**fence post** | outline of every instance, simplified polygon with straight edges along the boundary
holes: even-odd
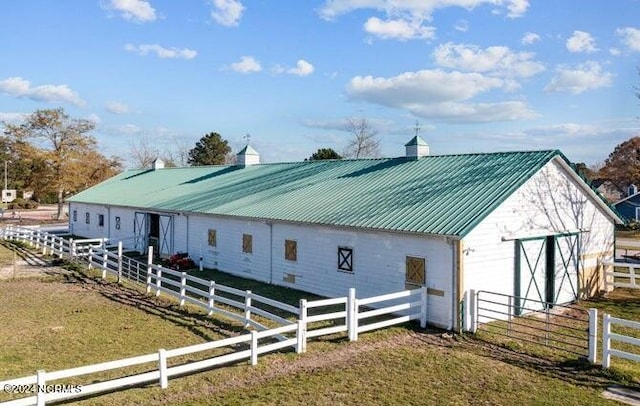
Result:
[[[478,326],[478,298],[479,294],[473,289],[469,289],[469,296],[470,299],[469,304],[469,315],[470,327],[469,331],[474,334],[477,332]]]
[[[307,299],[300,299],[299,304],[298,328],[297,333],[297,343],[296,352],[301,353],[306,352],[307,338],[306,340],[307,322],[308,310],[307,303]]]
[[[355,288],[350,288],[348,292],[347,303],[346,302],[348,332],[348,336],[350,341],[357,341],[358,335],[357,329],[358,327],[358,322],[357,318],[358,308]]]
[[[636,288],[636,283],[635,268],[631,266],[629,268],[630,277],[631,281],[630,282],[632,286],[632,288]]]
[[[59,247],[59,251],[58,255],[59,259],[61,259],[63,258],[64,250],[64,239],[62,238],[58,238],[59,242],[58,249]],[[55,236],[54,238],[56,238]]]
[[[545,345],[549,345],[550,327],[550,306],[546,304],[545,308],[546,312],[545,311],[546,315],[545,320],[546,320],[545,325]]]
[[[591,364],[595,364],[597,359],[597,332],[598,316],[598,312],[596,308],[591,308],[588,310],[589,318],[589,340],[588,349],[589,353],[588,355],[588,359]]]
[[[118,273],[117,282],[121,284],[122,277],[123,257],[123,246],[121,241],[119,241],[118,244]],[[104,242],[103,245],[103,249],[105,249],[104,246]]]
[[[107,274],[108,260],[108,252],[105,248],[103,251],[102,261],[103,259],[102,268],[102,278],[105,279]]]
[[[161,284],[162,272],[162,268],[159,264],[157,267],[156,278],[156,291],[155,293],[156,297],[160,296],[161,290],[160,290],[162,285]]]
[[[249,325],[249,321],[251,320],[251,313],[250,309],[251,305],[251,296],[252,292],[249,290],[246,291],[245,302],[245,312],[244,316],[245,320],[245,327]]]
[[[44,233],[43,238],[44,236],[43,241],[42,254],[43,256],[47,254],[47,239],[48,235]]]
[[[183,306],[185,303],[186,289],[187,277],[186,279],[187,273],[182,271],[181,276],[181,280],[180,299],[180,306]]]
[[[146,293],[150,293],[151,289],[152,266],[153,251],[153,247],[149,246],[148,256],[147,265],[147,286]]]
[[[214,311],[215,305],[215,298],[214,300],[215,292],[215,281],[210,281],[209,290],[208,314],[208,315],[212,315]]]
[[[204,257],[200,256],[199,261],[199,271],[202,272],[203,270],[203,258]]]
[[[251,354],[250,361],[251,365],[257,365],[258,361],[258,333],[256,330],[252,330],[254,331],[251,331]]]
[[[167,389],[168,385],[167,366],[166,349],[158,349],[159,361],[159,378],[160,378],[159,382],[162,389]]]
[[[45,406],[46,396],[46,392],[45,387],[46,383],[45,376],[46,374],[44,370],[38,370],[36,374],[36,393],[37,391],[36,400],[36,406]]]
[[[603,327],[602,348],[603,346],[602,353],[602,368],[609,368],[610,364],[610,340],[611,342],[610,335],[611,331],[610,320],[610,314],[605,313],[603,317]]]
[[[423,286],[421,290],[421,310],[420,327],[422,328],[426,328],[427,320],[428,308],[428,304],[427,287]]]
[[[511,331],[512,327],[512,318],[513,300],[513,296],[508,296],[508,317],[507,332],[507,336],[510,336]]]
[[[88,254],[88,268],[91,269],[92,269],[93,261],[93,249],[91,245],[89,245]]]

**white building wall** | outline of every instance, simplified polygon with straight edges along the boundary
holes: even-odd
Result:
[[[484,290],[512,295],[514,291],[515,261],[515,238],[546,235],[569,230],[589,230],[589,232],[580,234],[580,253],[581,269],[594,267],[599,259],[611,252],[614,240],[614,225],[611,219],[598,207],[557,162],[551,161],[506,200],[463,239],[464,251],[462,258],[464,271],[463,290]],[[586,275],[581,275],[581,286],[584,290]]]
[[[368,232],[327,227],[264,222],[207,216],[189,215],[190,255],[195,259],[202,255],[205,267],[214,268],[237,275],[330,297],[345,296],[351,286],[355,288],[358,297],[373,296],[405,289],[405,263],[407,255],[426,258],[427,285],[434,294],[429,296],[429,322],[451,328],[451,304],[453,247],[442,238],[429,238],[391,233]],[[338,250],[339,246],[352,248],[354,272],[338,270]],[[285,240],[297,241],[297,261],[290,261],[285,259]],[[242,233],[253,234],[253,254],[242,253]],[[216,230],[217,247],[208,246],[208,229]]]

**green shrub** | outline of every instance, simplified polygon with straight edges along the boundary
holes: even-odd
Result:
[[[37,201],[31,200],[27,200],[20,198],[18,198],[8,204],[8,209],[36,209],[39,205]]]

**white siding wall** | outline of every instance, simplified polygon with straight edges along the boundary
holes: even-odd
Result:
[[[485,290],[513,295],[515,268],[515,240],[502,241],[503,237],[515,237],[543,235],[565,230],[586,229],[591,232],[581,234],[580,243],[581,248],[580,253],[584,260],[581,267],[593,267],[601,256],[611,251],[614,240],[614,224],[587,196],[555,161],[551,161],[505,201],[463,239],[465,252],[463,256],[464,276],[463,289]]]
[[[428,294],[430,323],[447,328],[452,328],[453,246],[441,237],[424,237],[392,233],[349,230],[318,226],[308,226],[247,220],[190,214],[174,215],[174,251],[188,252],[196,264],[202,256],[204,266],[248,278],[298,289],[328,297],[345,296],[350,287],[355,287],[358,297],[373,296],[405,289],[406,256],[422,257],[426,259],[426,283],[432,292],[442,292],[443,296]],[[125,248],[131,248],[133,244],[134,209],[112,207],[107,209],[97,205],[71,204],[70,211],[78,210],[78,221],[70,223],[75,234],[90,237],[109,236],[112,244],[123,241]],[[338,270],[338,246],[353,248],[353,273]],[[89,211],[94,218],[97,213],[105,211],[105,226],[103,231],[84,225],[84,213]],[[284,240],[295,240],[297,244],[297,262],[286,260],[284,256]],[[253,238],[253,254],[242,253],[243,234],[251,234]],[[214,247],[208,245],[208,229],[216,230],[218,244]],[[120,230],[115,229],[115,216],[120,217]],[[107,221],[107,210],[111,217]]]

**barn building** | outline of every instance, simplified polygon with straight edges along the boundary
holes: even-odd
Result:
[[[245,277],[328,296],[344,296],[350,287],[356,287],[359,298],[427,285],[428,291],[428,319],[431,324],[450,329],[459,329],[461,299],[468,289],[492,291],[522,297],[519,306],[528,300],[563,304],[595,293],[605,286],[599,260],[613,255],[614,229],[620,218],[579,176],[559,150],[430,156],[427,143],[417,136],[407,143],[405,157],[391,158],[260,164],[259,154],[249,146],[240,151],[236,165],[166,168],[158,160],[151,169],[129,170],[70,198],[70,231],[76,235],[108,238],[113,242],[122,241],[126,248],[143,251],[152,244],[161,257],[184,251],[205,266]]]

